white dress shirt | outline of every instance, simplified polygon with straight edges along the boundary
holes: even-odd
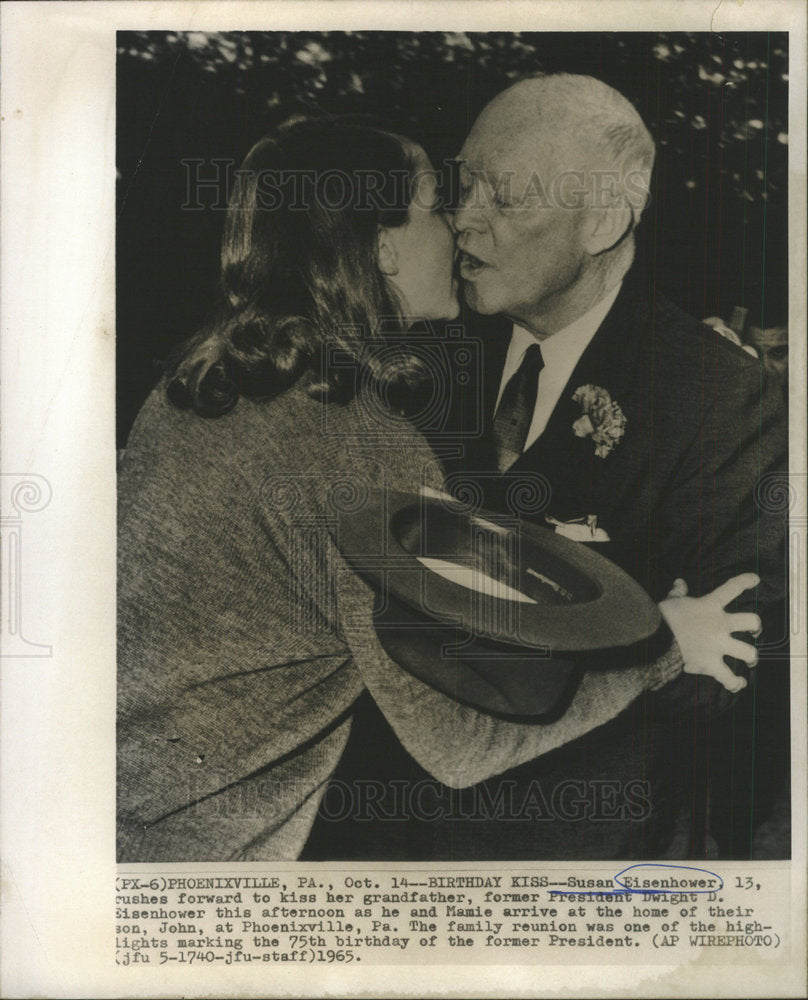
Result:
[[[622,281],[585,314],[566,327],[540,341],[531,332],[520,326],[514,325],[501,380],[496,405],[498,409],[506,385],[518,369],[529,345],[539,342],[544,364],[539,376],[537,398],[533,417],[523,450],[533,444],[544,431],[551,415],[577,363],[612,306],[620,290]]]

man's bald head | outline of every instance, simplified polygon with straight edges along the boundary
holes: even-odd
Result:
[[[487,133],[489,143],[498,141],[526,152],[533,148],[537,170],[546,174],[549,168],[555,174],[567,172],[616,173],[620,180],[620,188],[630,195],[637,221],[646,201],[655,154],[654,143],[643,121],[631,103],[619,92],[593,77],[569,74],[555,74],[524,79],[513,85],[493,99],[482,112],[473,129]]]
[[[655,149],[649,133],[632,105],[614,89],[591,77],[560,74],[523,80],[500,94],[480,113],[460,152],[460,187],[454,222],[467,303],[477,312],[505,314],[540,337],[552,334],[583,314],[623,278],[634,256],[634,232],[647,201]]]

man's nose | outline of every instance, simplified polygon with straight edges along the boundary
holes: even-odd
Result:
[[[467,231],[482,231],[485,227],[485,221],[479,205],[475,204],[472,195],[460,198],[450,215],[450,223],[455,233],[459,235]]]

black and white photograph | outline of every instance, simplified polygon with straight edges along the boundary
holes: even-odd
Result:
[[[121,32],[118,38],[117,391],[119,424],[118,813],[120,861],[786,859],[790,857],[788,622],[786,604],[788,286],[787,281],[788,34],[387,32]]]
[[[3,997],[71,996],[802,997],[806,989],[806,716],[808,477],[806,466],[806,12],[796,0],[583,0],[123,2],[5,3],[0,11],[2,605],[0,723]]]

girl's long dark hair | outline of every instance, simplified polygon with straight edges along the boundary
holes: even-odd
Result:
[[[386,397],[424,384],[423,366],[405,351],[377,350],[384,338],[383,324],[402,330],[401,308],[377,264],[378,228],[404,225],[413,193],[415,167],[410,146],[396,136],[361,125],[326,119],[302,119],[286,124],[254,145],[240,169],[227,214],[222,244],[220,304],[211,322],[183,348],[168,370],[168,395],[176,405],[210,417],[233,409],[240,395],[266,397],[280,393],[308,372],[313,393],[344,401],[356,392],[357,374],[369,375]]]

